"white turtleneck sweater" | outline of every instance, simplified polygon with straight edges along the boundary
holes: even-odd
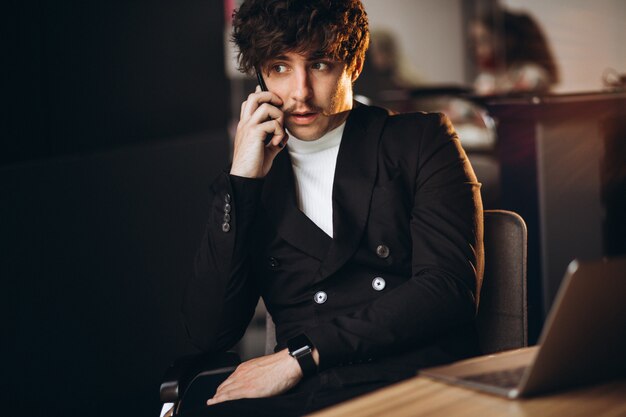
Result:
[[[345,122],[315,141],[304,141],[297,138],[290,133],[287,148],[292,161],[293,170],[295,178],[296,193],[298,206],[301,211],[329,236],[333,238],[333,221],[332,198],[333,183],[337,157],[341,140],[345,126]]]

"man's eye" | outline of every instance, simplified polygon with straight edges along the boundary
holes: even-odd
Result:
[[[286,72],[287,68],[285,65],[277,64],[272,67],[272,70],[277,73],[282,73]]]
[[[327,63],[323,62],[317,62],[312,65],[313,69],[320,70],[328,70],[330,67],[331,66]]]

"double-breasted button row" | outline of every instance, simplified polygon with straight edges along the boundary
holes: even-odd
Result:
[[[231,204],[230,204],[232,199],[231,195],[227,192],[224,197],[224,204],[223,208],[224,214],[223,219],[222,230],[226,233],[230,231],[231,227],[230,223],[231,219],[231,217],[230,213],[232,209]]]
[[[380,277],[375,277],[372,281],[371,285],[374,290],[379,291],[384,290],[386,286],[386,282],[384,278]],[[317,291],[313,297],[314,301],[318,304],[323,304],[327,301],[328,297],[327,293],[323,291]],[[271,264],[271,260],[274,258],[270,258],[270,266]]]

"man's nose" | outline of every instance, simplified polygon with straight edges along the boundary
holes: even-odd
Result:
[[[292,90],[292,97],[297,101],[306,101],[312,96],[312,92],[311,77],[306,69],[300,69],[296,71],[295,70],[293,80],[294,84]]]

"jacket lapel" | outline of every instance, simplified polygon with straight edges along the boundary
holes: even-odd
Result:
[[[272,168],[267,176],[262,199],[267,215],[274,224],[279,235],[291,245],[321,261],[325,258],[331,242],[331,238],[309,219],[297,206],[295,191],[295,181],[290,157],[286,148],[275,158]]]
[[[346,125],[338,154],[333,187],[333,222],[334,236],[329,251],[320,268],[319,280],[324,279],[335,272],[352,256],[359,246],[368,217],[372,192],[376,181],[378,168],[378,146],[384,125],[387,118],[387,112],[379,108],[357,105],[351,112]]]
[[[268,216],[275,226],[279,235],[290,244],[323,262],[316,281],[324,279],[338,270],[354,253],[359,245],[368,217],[372,192],[377,176],[378,143],[388,114],[382,109],[356,104],[347,120],[337,159],[333,188],[333,223],[334,235],[332,239],[308,218],[297,206],[295,191],[295,181],[288,151],[284,149],[276,158],[271,169],[266,178],[262,201]]]

